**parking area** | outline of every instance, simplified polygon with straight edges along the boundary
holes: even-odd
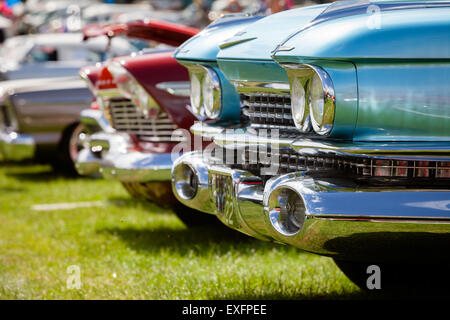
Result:
[[[204,228],[187,229],[172,212],[147,202],[132,199],[119,183],[96,179],[72,179],[53,173],[50,166],[23,163],[19,164],[0,164],[0,299],[245,299],[350,299],[367,297],[336,266],[331,259],[303,252],[292,247],[259,241],[232,233]],[[70,281],[74,275],[79,277],[79,288]]]

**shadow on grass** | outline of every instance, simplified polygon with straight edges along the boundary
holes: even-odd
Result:
[[[0,194],[13,193],[18,193],[26,191],[27,189],[20,187],[0,187]]]
[[[22,168],[19,173],[14,170],[5,173],[6,176],[22,181],[27,182],[43,182],[55,180],[62,179],[69,181],[81,179],[87,181],[91,180],[95,180],[95,178],[82,176],[78,176],[71,174],[65,174],[67,173],[53,171],[51,167],[47,169],[45,167],[41,170],[31,171],[25,172]]]
[[[140,209],[145,210],[152,214],[174,214],[169,207],[161,206],[157,204],[144,199],[138,199],[125,196],[123,197],[109,197],[108,200],[109,203],[117,207],[129,209]]]
[[[375,293],[362,291],[358,291],[346,293],[339,293],[326,295],[314,294],[313,293],[307,294],[301,294],[303,293],[295,294],[280,294],[279,292],[275,292],[271,293],[269,288],[267,288],[268,293],[262,294],[252,294],[252,293],[245,295],[222,295],[217,297],[213,297],[212,300],[319,300],[365,300],[380,299],[384,300],[393,298],[392,294],[384,294],[380,292]]]
[[[149,229],[127,228],[114,228],[97,230],[100,233],[106,233],[118,237],[134,250],[149,252],[159,252],[162,250],[167,250],[179,255],[189,255],[194,254],[200,256],[212,254],[217,255],[223,255],[232,250],[244,254],[254,254],[256,252],[266,251],[275,248],[286,248],[280,245],[259,241],[244,235],[236,231],[229,229],[202,227],[183,229],[175,229],[160,227],[153,230]],[[298,254],[308,254],[300,250]]]

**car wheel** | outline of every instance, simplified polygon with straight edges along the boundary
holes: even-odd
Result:
[[[70,175],[78,176],[75,166],[76,160],[80,151],[84,146],[86,136],[86,132],[83,125],[78,123],[67,128],[63,134],[58,150],[57,159],[52,164],[55,170],[63,172]]]
[[[450,280],[448,275],[449,263],[419,263],[415,262],[395,263],[375,263],[347,261],[334,259],[336,264],[344,274],[362,290],[373,291],[377,289],[392,291],[401,291],[418,289],[418,292],[424,292],[423,289],[432,290],[436,292],[443,290],[447,290]]]

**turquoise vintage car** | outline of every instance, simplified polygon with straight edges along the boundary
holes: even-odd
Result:
[[[218,113],[237,114],[239,125],[230,126],[204,123],[191,129],[194,133],[212,138],[215,144],[214,151],[206,156],[198,152],[187,154],[177,160],[172,170],[173,187],[178,199],[188,206],[215,215],[226,225],[256,238],[284,243],[315,253],[332,257],[340,268],[357,284],[364,288],[372,270],[381,270],[384,279],[395,282],[412,270],[438,274],[438,267],[448,263],[447,249],[450,241],[450,1],[341,1],[334,3],[295,9],[266,17],[250,24],[220,44],[216,72],[233,84],[238,93],[219,91],[213,98]],[[202,103],[202,97],[193,97],[191,101]],[[180,51],[192,49],[188,42]],[[227,102],[239,98],[239,104]]]

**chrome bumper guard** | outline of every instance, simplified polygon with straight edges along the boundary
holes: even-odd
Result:
[[[7,160],[18,161],[33,158],[35,154],[35,142],[34,138],[30,135],[24,134],[20,134],[16,132],[12,132],[0,131],[0,159]]]
[[[100,112],[96,110],[84,110],[81,117],[82,123],[91,127],[100,127],[102,131],[90,135],[87,142],[89,146],[80,151],[75,165],[79,174],[84,175],[102,174],[104,178],[126,182],[170,181],[171,177],[171,171],[173,160],[177,158],[178,154],[166,153],[155,154],[153,153],[145,153],[131,150],[133,146],[132,140],[128,134],[116,132],[114,129],[106,125],[102,119],[104,119]]]
[[[364,189],[344,181],[334,181],[323,178],[316,179],[299,172],[273,177],[264,186],[259,178],[246,171],[231,169],[227,166],[215,164],[212,160],[203,158],[201,154],[194,152],[182,156],[175,161],[172,171],[172,185],[175,196],[185,205],[207,213],[214,214],[227,226],[262,240],[272,240],[291,245],[315,253],[346,259],[376,260],[377,259],[392,260],[418,257],[417,253],[429,255],[440,260],[450,242],[450,205],[449,190],[409,189],[388,188],[384,189]]]

